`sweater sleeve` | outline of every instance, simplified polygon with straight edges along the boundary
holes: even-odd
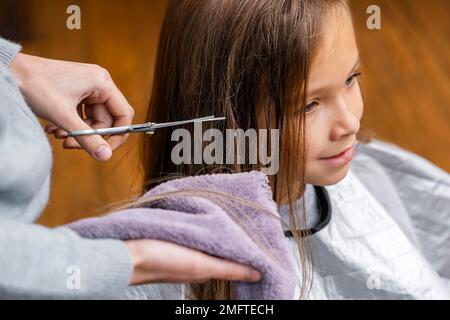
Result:
[[[74,232],[64,227],[52,229],[34,224],[28,224],[6,219],[0,218],[0,299],[118,299],[123,297],[131,276],[132,268],[130,254],[123,241],[109,239],[95,240],[83,239]]]
[[[16,55],[21,49],[21,46],[17,44],[8,41],[0,37],[0,63],[4,64],[5,66],[9,66],[9,65]]]
[[[51,168],[51,154],[50,147],[39,123],[26,105],[7,67],[18,51],[20,46],[8,42],[0,38],[0,227],[0,299],[82,299],[95,298],[99,299],[122,298],[131,278],[132,262],[129,251],[123,241],[110,239],[94,240],[83,239],[72,231],[66,228],[51,229],[28,222],[39,216],[48,199],[48,185]]]

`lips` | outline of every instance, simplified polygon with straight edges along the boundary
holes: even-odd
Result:
[[[319,160],[324,164],[331,167],[339,168],[347,164],[353,159],[354,155],[354,145],[351,146],[351,147],[338,154],[337,155],[325,158],[320,158]]]
[[[348,148],[337,154],[335,154],[334,156],[319,158],[322,159],[327,159],[336,158],[341,156],[346,152],[353,147],[353,145]]]

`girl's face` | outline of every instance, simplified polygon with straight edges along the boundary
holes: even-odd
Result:
[[[356,135],[360,127],[360,122],[363,112],[363,102],[358,81],[359,54],[355,39],[351,17],[347,9],[340,6],[332,11],[326,19],[326,26],[322,38],[322,42],[317,55],[313,61],[309,78],[306,121],[307,133],[306,137],[308,152],[305,175],[305,183],[324,186],[335,184],[345,177],[348,171],[352,154],[352,148],[344,157],[348,160],[342,159],[326,160],[322,158],[336,155],[353,146],[356,140]]]

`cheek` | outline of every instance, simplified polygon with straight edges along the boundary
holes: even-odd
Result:
[[[307,134],[306,139],[308,151],[307,152],[307,163],[311,163],[313,161],[317,159],[321,151],[326,146],[328,134],[328,126],[325,124],[327,120],[324,116],[320,114],[320,109],[317,113],[306,119]]]
[[[361,119],[364,111],[364,104],[360,87],[358,82],[356,82],[354,87],[350,94],[349,100],[349,104],[352,108],[352,113],[360,119]]]

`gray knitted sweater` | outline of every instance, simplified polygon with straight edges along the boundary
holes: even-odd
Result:
[[[83,239],[67,228],[51,229],[32,223],[38,218],[48,201],[52,162],[50,145],[38,121],[25,102],[8,68],[10,63],[20,49],[20,46],[0,38],[0,299],[48,299],[122,298],[131,276],[132,265],[129,253],[124,243],[117,240],[91,240]]]

